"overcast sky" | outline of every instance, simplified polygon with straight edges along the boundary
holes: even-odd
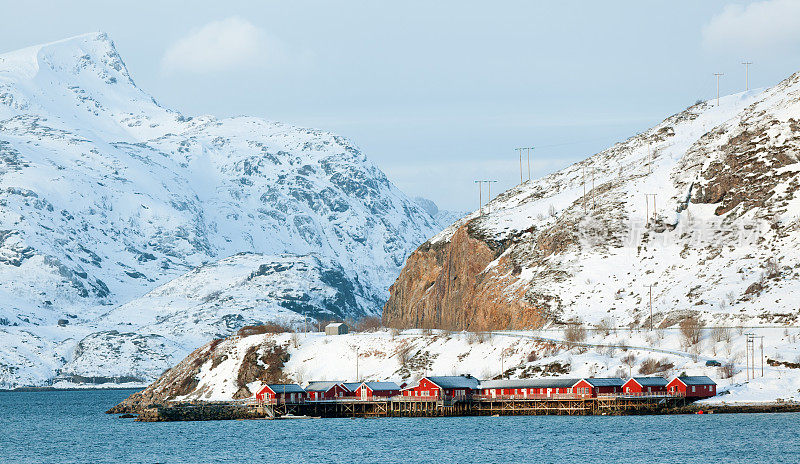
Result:
[[[800,0],[643,2],[425,1],[194,1],[192,7],[169,1],[24,2],[0,0],[4,21],[0,33],[0,50],[4,51],[93,31],[108,31],[138,85],[163,104],[187,114],[258,115],[268,119],[330,130],[351,138],[403,191],[435,200],[443,209],[477,209],[476,179],[497,179],[494,195],[520,181],[515,146],[534,146],[533,177],[540,177],[635,134],[698,100],[715,96],[714,72],[724,72],[720,90],[725,94],[744,90],[744,59],[756,62],[751,68],[751,87],[770,86],[800,69]]]

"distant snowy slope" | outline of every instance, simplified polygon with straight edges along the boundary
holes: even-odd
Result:
[[[440,228],[434,218],[396,188],[351,142],[333,134],[246,117],[218,119],[209,116],[189,117],[163,107],[136,86],[111,40],[104,34],[90,34],[0,55],[0,280],[0,329],[11,345],[0,356],[0,382],[10,386],[23,377],[26,384],[47,381],[60,366],[72,362],[78,342],[91,334],[112,331],[169,337],[180,316],[182,331],[203,335],[183,340],[170,339],[164,346],[178,345],[182,357],[207,335],[227,333],[246,321],[293,316],[291,301],[297,291],[315,295],[305,309],[314,314],[326,312],[349,317],[379,313],[389,287],[410,251]],[[213,314],[215,306],[176,294],[157,298],[148,292],[198,267],[210,279],[225,280],[232,268],[256,273],[260,264],[292,262],[287,268],[287,300],[266,301],[263,288],[227,283],[240,305],[231,306],[242,314]],[[315,287],[295,285],[299,265],[313,267]],[[58,347],[66,347],[54,363],[46,360]],[[28,378],[17,367],[39,365]],[[337,295],[347,304],[335,305],[324,299]],[[260,258],[246,265],[241,251]],[[151,374],[164,369],[166,365],[151,367]],[[233,317],[220,327],[220,316]],[[67,321],[66,327],[55,327],[59,319]],[[173,320],[169,329],[155,327]]]

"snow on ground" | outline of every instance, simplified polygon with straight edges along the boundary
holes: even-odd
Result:
[[[782,361],[799,362],[800,328],[758,328],[754,329],[731,329],[716,342],[712,329],[704,329],[700,344],[686,347],[678,330],[639,331],[615,330],[608,334],[590,331],[583,346],[566,346],[563,330],[550,330],[480,333],[409,330],[402,331],[382,330],[376,332],[329,336],[319,333],[257,335],[241,338],[234,337],[222,342],[230,345],[227,358],[214,367],[209,359],[201,368],[197,390],[181,399],[230,400],[238,388],[236,380],[241,360],[248,348],[269,341],[287,345],[290,358],[284,369],[286,376],[303,385],[314,380],[354,381],[363,380],[413,382],[426,375],[453,375],[470,374],[480,379],[492,379],[502,374],[512,377],[556,376],[569,378],[644,375],[640,370],[649,360],[662,365],[658,372],[645,374],[670,377],[682,374],[709,376],[717,382],[719,395],[703,403],[800,401],[800,370],[764,365],[764,377],[748,381],[745,371],[745,332],[764,336],[764,357]],[[734,376],[726,379],[722,368],[705,366],[709,359],[733,364]],[[257,380],[247,386],[253,394],[262,386]],[[623,361],[633,355],[630,365]],[[760,362],[756,373],[760,377]],[[755,355],[759,360],[760,348]]]

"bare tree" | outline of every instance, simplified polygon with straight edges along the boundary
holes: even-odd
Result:
[[[614,329],[614,321],[610,318],[603,318],[595,326],[597,333],[606,336],[610,335]]]
[[[407,345],[402,345],[397,352],[398,362],[403,369],[407,364],[410,358],[411,347]]]
[[[764,265],[766,278],[772,278],[776,277],[780,275],[780,270],[779,266],[777,262],[773,257],[769,257]]]
[[[719,367],[719,371],[720,377],[726,379],[731,378],[737,373],[733,362],[728,362],[723,364],[723,365]]]
[[[578,319],[576,318],[569,321],[567,326],[564,332],[564,337],[567,342],[574,344],[576,344],[584,342],[586,338],[586,329],[583,323]]]
[[[680,331],[687,345],[692,346],[698,344],[701,339],[703,326],[700,320],[693,316],[689,316],[680,322]]]
[[[731,332],[729,328],[725,327],[713,327],[710,333],[711,339],[715,342],[731,342]]]
[[[629,377],[632,376],[632,368],[636,363],[636,358],[634,354],[633,353],[629,353],[621,359],[621,362],[629,368]]]

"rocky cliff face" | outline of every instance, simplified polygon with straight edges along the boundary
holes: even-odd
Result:
[[[643,133],[565,169],[535,181],[524,183],[494,198],[483,213],[475,212],[449,227],[414,251],[391,289],[383,317],[387,324],[399,327],[436,327],[459,329],[531,328],[578,318],[594,323],[604,319],[617,325],[636,326],[649,323],[650,288],[653,284],[653,325],[671,326],[690,313],[710,322],[794,323],[800,314],[791,292],[800,290],[800,254],[795,251],[800,240],[800,202],[797,198],[800,164],[800,73],[772,88],[725,97],[718,106],[708,102],[695,105]]]
[[[519,294],[506,293],[501,289],[514,283],[514,262],[509,256],[502,256],[508,245],[502,242],[484,241],[470,233],[470,223],[459,226],[447,243],[427,243],[412,254],[398,279],[390,289],[391,297],[384,309],[384,321],[388,326],[480,330],[486,328],[538,326],[541,322],[541,310],[532,303],[521,299]]]

